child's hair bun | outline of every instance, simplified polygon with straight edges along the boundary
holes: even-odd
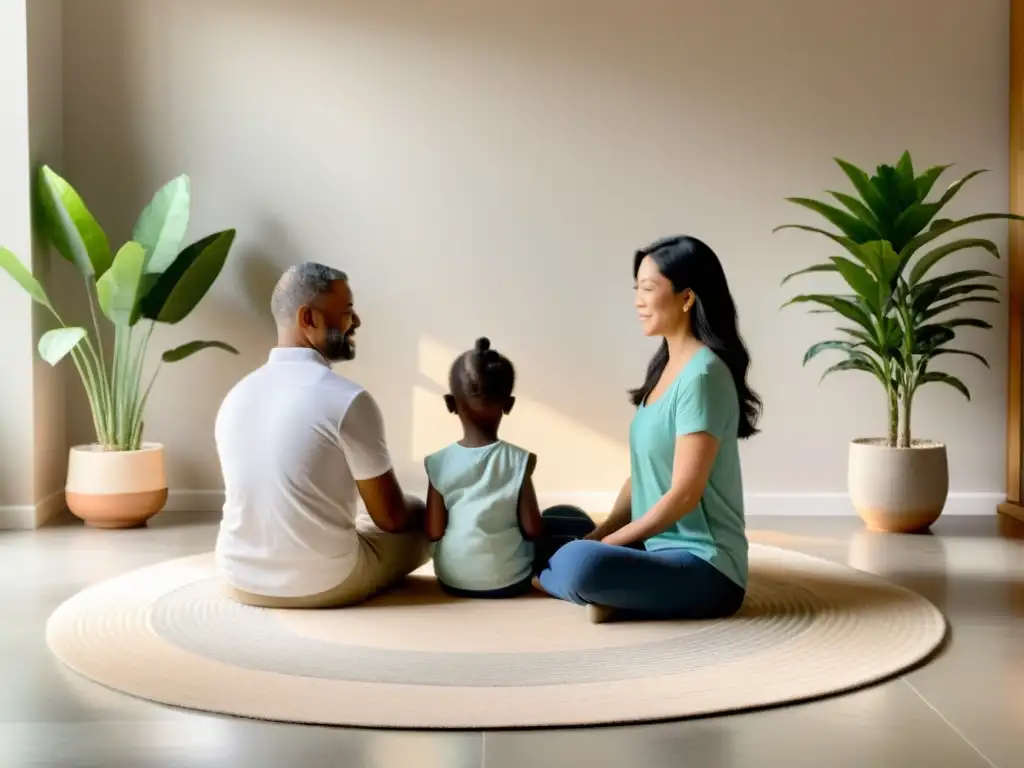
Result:
[[[483,354],[487,352],[491,347],[491,343],[489,339],[485,337],[480,337],[476,342],[475,347],[475,351],[479,354]]]

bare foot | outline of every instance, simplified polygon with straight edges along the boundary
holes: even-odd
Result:
[[[591,604],[587,605],[588,613],[588,617],[591,623],[600,624],[615,618],[616,610],[607,606]]]

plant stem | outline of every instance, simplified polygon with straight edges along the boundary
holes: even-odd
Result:
[[[131,327],[115,323],[115,339],[113,372],[113,394],[116,428],[117,443],[120,450],[130,450],[129,444],[131,432],[130,418],[131,408],[131,391],[128,386],[130,381],[127,376],[127,368],[130,364],[130,341]]]
[[[138,402],[133,420],[134,428],[132,439],[133,450],[137,450],[141,444],[141,436],[143,424],[142,418],[147,400],[154,383],[160,370],[161,363],[158,363],[156,368],[142,397]]]
[[[913,393],[912,389],[907,388],[904,392],[902,399],[902,405],[901,428],[899,439],[898,446],[902,448],[909,448],[911,445],[911,428],[910,430],[912,407]]]
[[[890,384],[888,394],[888,424],[887,447],[893,447],[897,446],[899,423],[898,393],[896,389]]]
[[[914,355],[915,330],[912,316],[905,303],[902,303],[899,313],[903,324],[903,346],[902,350],[903,370],[902,395],[901,399],[902,409],[901,427],[897,446],[903,448],[909,448],[911,444],[911,425],[912,401],[916,383]]]
[[[84,354],[79,349],[72,349],[71,355],[84,387],[90,407],[90,414],[93,420],[98,443],[104,444],[108,443],[100,417],[98,402],[98,394],[95,390],[95,383],[89,370]]]
[[[93,297],[94,283],[85,277],[86,292],[93,324],[96,334],[97,344],[99,351],[94,348],[91,341],[86,337],[87,344],[95,359],[99,374],[99,382],[105,408],[105,415],[104,422],[106,426],[108,438],[105,442],[110,447],[109,443],[116,440],[116,434],[114,420],[113,396],[106,368],[105,356],[103,350],[103,338]]]

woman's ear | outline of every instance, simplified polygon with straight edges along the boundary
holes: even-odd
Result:
[[[690,289],[686,287],[679,295],[680,304],[682,311],[688,313],[692,308],[696,298],[694,292]]]

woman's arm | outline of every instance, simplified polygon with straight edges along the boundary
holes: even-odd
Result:
[[[428,480],[428,487],[425,516],[424,532],[431,541],[436,542],[443,537],[447,524],[448,512],[442,496]]]
[[[630,522],[631,514],[631,478],[627,478],[616,499],[609,516],[591,533],[584,538],[599,541],[624,527]]]
[[[672,483],[669,491],[640,518],[601,538],[604,543],[624,546],[645,540],[666,530],[695,508],[703,495],[719,446],[719,440],[705,431],[683,435],[677,438],[674,457]]]

